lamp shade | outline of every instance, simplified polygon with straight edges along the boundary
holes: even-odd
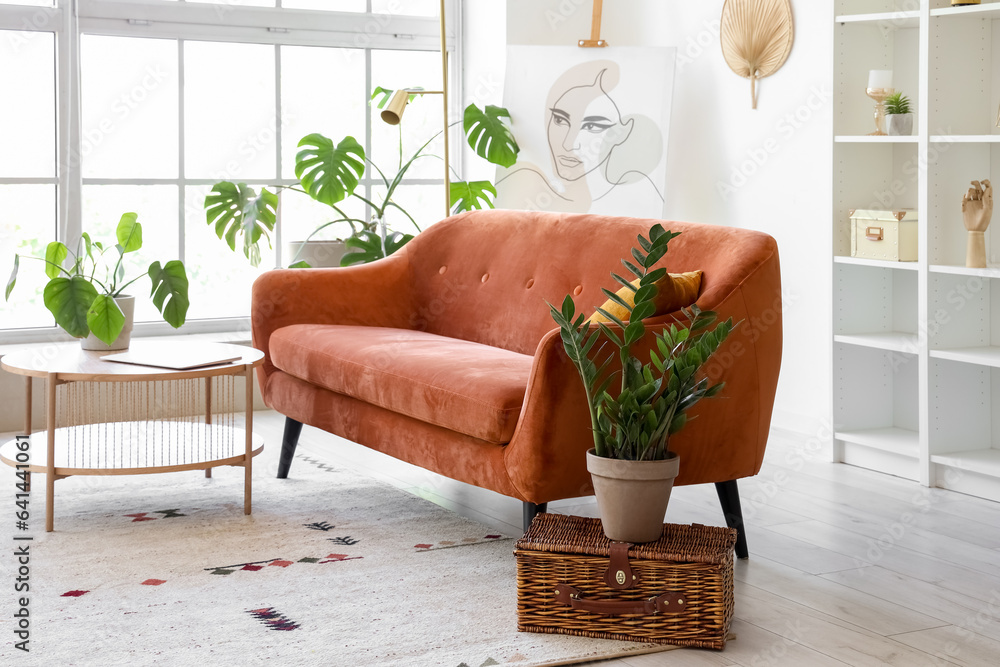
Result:
[[[402,116],[408,102],[409,92],[400,88],[400,90],[395,91],[386,108],[380,114],[382,121],[391,125],[398,125],[401,121]]]

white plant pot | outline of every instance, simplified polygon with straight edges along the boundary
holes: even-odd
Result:
[[[349,252],[343,240],[311,240],[309,241],[295,241],[286,243],[284,256],[287,265],[304,260],[313,268],[326,267],[339,267],[341,258]]]
[[[913,113],[908,114],[890,114],[886,115],[887,130],[887,134],[891,136],[908,136],[912,135],[913,123]]]
[[[123,295],[115,298],[116,303],[125,317],[125,322],[122,330],[118,337],[109,345],[103,342],[92,333],[80,341],[82,349],[96,351],[111,351],[128,349],[130,342],[130,338],[134,323],[134,316],[135,296]]]

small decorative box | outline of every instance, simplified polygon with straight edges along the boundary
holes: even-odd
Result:
[[[729,632],[734,610],[733,551],[736,539],[736,529],[695,525],[665,524],[662,537],[656,542],[635,545],[606,539],[599,519],[542,513],[536,516],[527,532],[517,543],[518,630],[723,649]]]
[[[918,261],[918,242],[917,213],[911,210],[899,210],[895,211],[881,210],[858,209],[851,211],[851,256],[860,258],[891,261]]]

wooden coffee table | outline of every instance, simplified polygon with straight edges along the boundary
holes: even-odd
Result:
[[[245,346],[217,343],[205,344],[239,359],[235,361],[188,370],[177,370],[104,361],[102,357],[111,352],[83,351],[77,342],[30,349],[4,356],[0,362],[3,369],[26,378],[25,434],[32,434],[32,385],[35,377],[46,381],[46,414],[45,447],[32,436],[29,472],[46,474],[46,531],[53,531],[55,481],[73,475],[118,475],[203,470],[211,477],[211,468],[224,465],[245,467],[244,514],[251,514],[252,458],[263,450],[263,440],[252,433],[254,369],[262,363],[264,352]],[[0,446],[0,460],[12,466],[17,464],[18,444],[16,439]],[[153,341],[133,341],[129,350],[167,354],[170,348]],[[245,377],[243,424],[237,422],[235,377]]]

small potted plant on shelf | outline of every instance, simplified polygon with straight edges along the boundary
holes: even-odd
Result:
[[[437,131],[406,160],[402,151],[402,128],[400,124],[399,156],[396,171],[383,170],[367,156],[364,147],[350,134],[338,142],[316,132],[299,140],[295,168],[297,185],[273,185],[273,192],[262,186],[260,194],[244,183],[218,182],[205,200],[207,221],[235,252],[238,235],[242,235],[242,251],[255,267],[261,260],[259,241],[269,240],[277,219],[278,198],[275,192],[282,189],[304,194],[332,209],[333,217],[313,230],[305,240],[290,244],[292,268],[316,265],[315,257],[324,257],[324,265],[342,266],[373,261],[391,255],[413,238],[412,234],[388,230],[385,217],[394,209],[419,233],[421,227],[411,214],[393,198],[407,172],[418,159],[434,156],[425,150],[442,133]],[[501,107],[487,106],[483,110],[472,103],[466,108],[462,122],[471,148],[491,163],[507,167],[515,163],[519,149],[509,126],[509,112]],[[452,213],[492,207],[496,191],[489,181],[462,181],[456,172],[449,191]],[[379,202],[362,195],[357,189],[369,165],[386,188]],[[350,228],[350,234],[342,240],[320,242],[322,247],[317,248],[310,243],[317,234],[334,225]],[[370,220],[357,219],[345,212],[341,206],[349,198],[354,198],[367,206],[371,212]],[[378,86],[371,95],[372,107],[383,110],[397,91]],[[406,89],[410,101],[421,96],[419,89]]]
[[[639,246],[631,251],[636,264],[624,259],[623,264],[635,278],[632,282],[613,272],[613,280],[625,287],[617,293],[602,289],[611,302],[597,309],[617,330],[602,321],[595,326],[582,314],[577,314],[572,298],[567,295],[560,309],[550,305],[551,315],[559,327],[564,348],[583,381],[591,418],[594,446],[586,455],[606,536],[613,540],[637,543],[658,540],[673,483],[679,471],[679,457],[670,450],[670,438],[687,424],[689,409],[703,398],[713,397],[723,389],[724,383],[711,384],[707,378],[699,376],[699,371],[735,328],[731,318],[714,326],[718,315],[693,305],[681,310],[687,322],[678,321],[655,333],[655,348],[638,354],[636,348],[647,330],[643,320],[654,314],[659,281],[670,279],[665,268],[652,269],[665,254],[670,240],[680,234],[666,231],[658,224],[651,228],[648,238],[639,234]],[[608,306],[613,303],[625,310],[626,317],[617,317]],[[620,387],[614,395],[609,391],[617,377]],[[611,370],[617,360],[622,370]]]
[[[46,275],[49,279],[43,291],[44,304],[54,317],[57,324],[73,337],[82,339],[82,348],[89,350],[115,350],[128,349],[133,322],[135,297],[124,293],[126,289],[146,274],[151,280],[151,299],[165,321],[176,329],[184,324],[188,307],[188,281],[183,263],[179,259],[162,263],[153,261],[145,273],[125,282],[124,256],[142,248],[142,227],[133,211],[122,215],[116,229],[116,244],[108,245],[92,240],[89,234],[82,233],[75,253],[59,241],[48,243],[44,257],[27,257],[44,262]],[[9,298],[15,286],[21,257],[15,253],[14,267],[5,291],[5,300]]]
[[[885,100],[885,110],[887,122],[887,133],[891,136],[910,136],[912,133],[913,121],[913,115],[911,111],[909,98],[900,92],[895,92]]]

